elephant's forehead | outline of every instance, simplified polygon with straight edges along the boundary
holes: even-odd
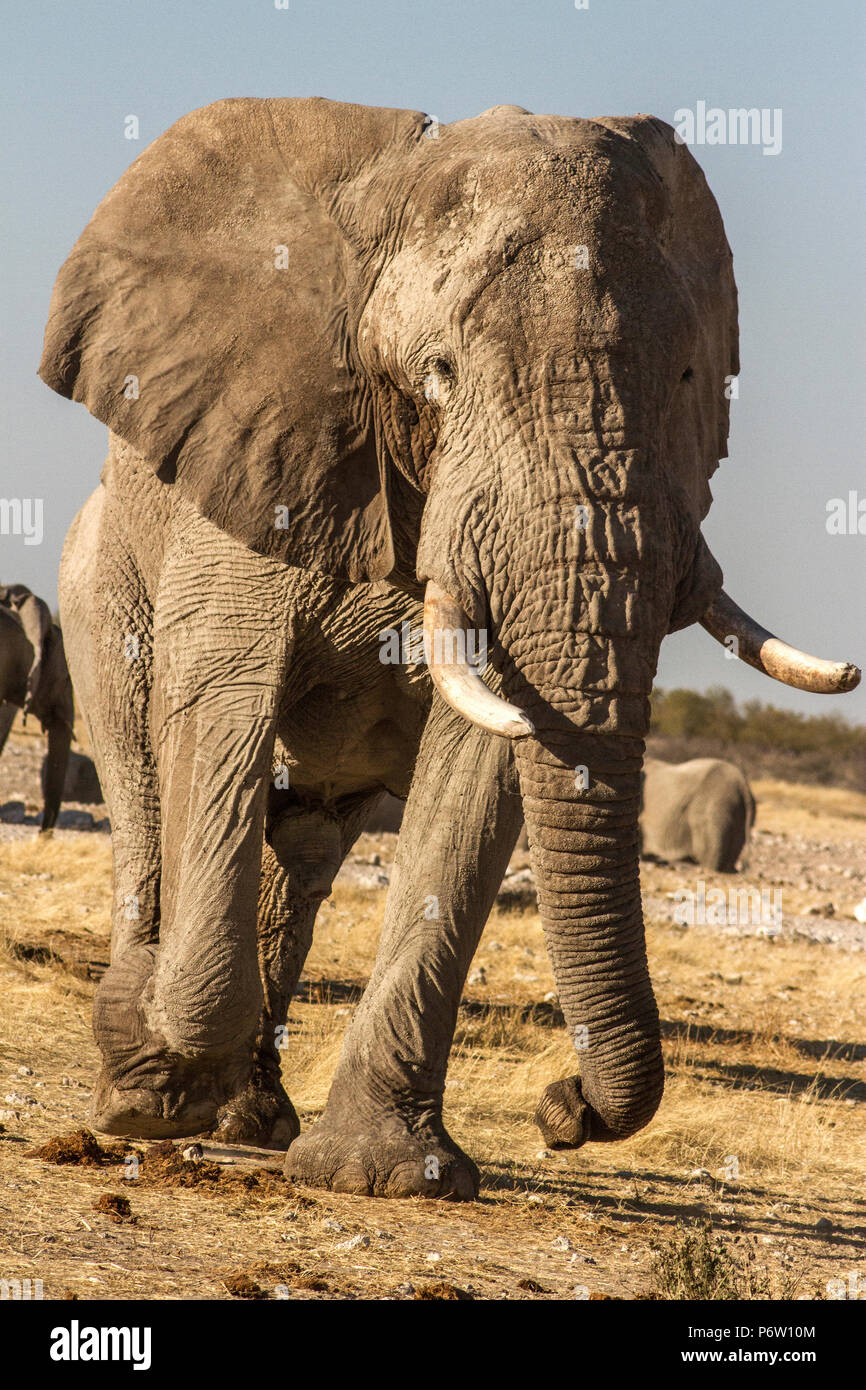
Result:
[[[550,122],[550,130],[525,129],[523,120],[504,129],[468,122],[445,128],[439,140],[419,142],[407,188],[409,208],[416,218],[436,223],[491,208],[501,215],[504,207],[520,209],[524,217],[534,213],[548,221],[552,211],[579,207],[584,214],[594,207],[609,214],[618,205],[661,201],[662,185],[635,144],[614,136],[611,132],[589,121]]]

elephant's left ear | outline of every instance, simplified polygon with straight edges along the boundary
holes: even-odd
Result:
[[[352,580],[383,577],[394,566],[386,481],[375,444],[369,399],[353,362],[352,323],[371,247],[356,230],[368,183],[384,172],[384,186],[399,186],[399,170],[424,132],[424,113],[357,106],[321,100],[241,100],[219,102],[182,118],[140,156],[101,204],[58,275],[39,374],[56,392],[80,402],[143,455],[158,473],[222,529],[262,553]]]

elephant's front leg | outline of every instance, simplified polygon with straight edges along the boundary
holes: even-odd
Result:
[[[347,1035],[325,1112],[315,1127],[294,1142],[287,1157],[286,1174],[310,1184],[358,1194],[471,1198],[477,1194],[478,1170],[445,1131],[441,1116],[446,1070],[463,984],[482,929],[495,898],[519,832],[522,815],[508,743],[467,724],[436,696],[423,738],[403,822],[376,963],[367,989]]]
[[[102,992],[95,1021],[104,1064],[95,1100],[95,1123],[110,1133],[156,1137],[195,1134],[214,1125],[220,1104],[242,1087],[250,1071],[263,998],[255,939],[263,828],[278,698],[287,659],[286,597],[279,569],[211,530],[206,558],[195,564],[187,549],[168,564],[155,614],[151,739],[155,751],[161,813],[160,939],[150,973],[141,980],[138,998]]]

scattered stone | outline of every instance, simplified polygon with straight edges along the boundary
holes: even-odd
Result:
[[[343,1250],[352,1250],[370,1247],[370,1237],[362,1234],[357,1234],[349,1239],[338,1244],[337,1248]]]
[[[480,966],[469,975],[467,982],[470,985],[486,985],[487,981],[486,973],[484,967]]]
[[[427,1263],[435,1263],[441,1261],[441,1254],[438,1252],[430,1252],[425,1256]]]
[[[549,1293],[549,1290],[532,1278],[524,1278],[517,1282],[517,1288],[526,1291],[536,1293]]]
[[[710,1172],[704,1168],[696,1168],[689,1173],[689,1181],[699,1182],[712,1182],[712,1176]]]
[[[821,1217],[816,1223],[815,1228],[816,1232],[826,1235],[831,1233],[834,1229],[834,1223],[826,1217]]]
[[[866,924],[866,899],[864,899],[857,904],[856,904],[853,910],[853,916],[855,920],[862,924]]]
[[[336,1233],[340,1233],[344,1232],[345,1228],[340,1222],[332,1218],[324,1218],[321,1223],[324,1230],[330,1231]]]
[[[538,905],[534,877],[531,869],[525,869],[509,875],[503,881],[496,899],[496,907],[502,912],[521,912],[527,909],[533,909]]]
[[[18,1065],[17,1074],[23,1076],[31,1076],[34,1074],[33,1069],[25,1065]]]
[[[186,1162],[198,1163],[202,1161],[204,1154],[202,1145],[198,1143],[193,1143],[182,1150],[182,1159]]]
[[[544,1148],[536,1152],[536,1158],[540,1160],[544,1160],[552,1158],[553,1154],[551,1150]]]
[[[566,1236],[558,1236],[551,1241],[551,1248],[560,1251],[568,1251],[572,1249],[571,1241]]]

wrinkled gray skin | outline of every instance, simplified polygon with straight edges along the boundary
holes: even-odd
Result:
[[[290,1147],[286,1170],[307,1182],[358,1193],[472,1197],[478,1171],[444,1130],[440,1107],[463,981],[525,814],[548,946],[568,1027],[589,1028],[579,1075],[547,1089],[537,1116],[549,1143],[623,1139],[650,1121],[664,1088],[658,1017],[647,969],[638,878],[638,809],[650,690],[664,633],[697,620],[718,594],[722,575],[699,536],[727,429],[726,377],[737,372],[735,286],[721,220],[697,164],[664,123],[648,117],[587,122],[500,108],[429,135],[423,113],[377,111],[317,101],[224,102],[184,119],[139,159],[99,210],[57,282],[41,372],[53,389],[82,401],[114,430],[101,485],[75,520],[63,554],[60,603],[71,663],[112,819],[115,869],[112,963],[98,989],[94,1024],[103,1062],[92,1122],[111,1134],[181,1137],[216,1126],[222,1138]],[[323,1118],[303,1136],[280,1082],[276,1039],[306,955],[317,909],[381,789],[408,798],[376,965],[347,1037]],[[490,684],[528,712],[537,734],[513,744],[469,724],[433,692],[423,667],[381,664],[379,632],[419,618],[425,580],[435,579],[491,637]],[[589,767],[589,789],[575,791],[576,766]],[[285,243],[288,269],[275,269],[272,248]]]
[[[646,757],[644,764],[644,785],[640,829],[642,854],[668,860],[691,860],[703,867],[719,872],[733,873],[747,843],[755,815],[755,801],[746,778],[736,765],[728,761],[709,758],[693,759],[677,765]]]
[[[39,720],[48,738],[48,751],[44,762],[42,832],[53,829],[59,813],[74,719],[74,707],[71,681],[67,667],[62,636],[59,627],[51,623],[49,610],[43,601],[31,595],[25,602],[25,613],[0,604],[0,755],[3,750],[17,711],[26,707]],[[29,607],[41,605],[38,617],[35,613],[25,627]]]

